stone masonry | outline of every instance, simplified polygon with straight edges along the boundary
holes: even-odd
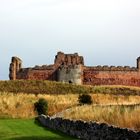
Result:
[[[21,65],[21,61],[20,59],[16,57],[12,57],[12,60],[10,66],[10,72],[9,76],[10,80],[22,79],[35,80],[48,80],[57,81],[68,82],[78,84],[82,84],[82,68],[84,64],[83,57],[78,55],[77,53],[73,54],[65,54],[62,52],[58,52],[56,56],[55,57],[54,64],[50,65],[36,66],[32,68],[22,68],[20,64],[20,68],[19,65],[20,63]]]
[[[10,71],[9,76],[10,79],[15,80],[17,79],[17,76],[16,76],[19,71],[20,71],[22,67],[22,63],[21,59],[20,59],[17,57],[12,57],[12,58],[9,70]]]
[[[85,122],[81,120],[73,121],[75,120],[69,120],[61,118],[52,118],[48,116],[42,115],[40,115],[40,116],[36,118],[42,125],[43,126],[49,128],[53,130],[59,131],[71,136],[73,136],[82,140],[140,140],[140,132],[136,132],[128,129],[122,129],[114,126],[110,126],[104,123],[89,122]]]
[[[77,84],[94,85],[119,85],[136,86],[140,86],[140,56],[137,60],[137,66],[135,67],[123,66],[125,67],[119,66],[118,67],[112,66],[94,66],[90,67],[84,65],[84,61],[83,57],[78,55],[78,53],[70,54],[65,54],[62,52],[58,52],[56,56],[55,57],[54,64],[50,65],[36,66],[32,68],[22,68],[22,62],[19,58],[15,57],[12,57],[12,60],[10,66],[10,72],[9,76],[10,80],[22,79],[35,80],[47,80],[65,82]]]

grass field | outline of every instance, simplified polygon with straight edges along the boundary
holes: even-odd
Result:
[[[2,92],[0,92],[0,118],[33,118],[37,115],[34,110],[34,103],[40,99],[38,98],[44,98],[47,100],[48,104],[48,113],[49,115],[53,115],[66,109],[78,105],[78,94],[71,94],[67,95],[63,94],[57,95],[39,94],[36,96],[33,94],[18,93],[18,94]],[[90,94],[93,100],[93,105],[135,105],[140,104],[140,96],[127,95],[121,96],[123,95],[102,94]]]
[[[69,108],[73,109],[69,112],[66,112],[65,117],[72,119],[81,119],[89,121],[90,120],[102,122],[119,126],[120,127],[128,127],[140,131],[140,116],[139,118],[140,110],[140,87],[112,86],[79,86],[71,84],[67,84],[56,82],[46,81],[18,80],[15,81],[0,81],[0,118],[19,118],[26,119],[33,118],[37,115],[34,109],[34,103],[38,101],[40,97],[41,98],[45,98],[48,103],[48,115],[54,115]],[[78,97],[81,94],[90,94],[94,103],[90,106],[79,106]]]
[[[53,130],[53,132],[34,123],[34,120],[30,120],[12,119],[0,119],[0,140],[76,140],[76,139],[69,137],[61,133],[55,132]]]
[[[39,80],[41,81],[31,80],[18,80],[12,81],[8,80],[10,81],[0,81],[0,91],[3,92],[23,93],[31,93],[36,95],[41,94],[59,94],[64,94],[68,95],[69,94],[81,94],[86,93],[95,94],[99,93],[103,94],[107,94],[124,95],[140,95],[140,89],[139,87],[123,86],[112,86],[114,85],[108,86],[93,86],[77,85],[64,83],[48,81]]]

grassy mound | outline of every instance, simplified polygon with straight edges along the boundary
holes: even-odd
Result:
[[[109,94],[126,95],[140,95],[140,88],[135,87],[119,86],[88,86],[69,84],[56,82],[48,81],[44,81],[26,80],[16,80],[14,81],[0,81],[0,92],[8,92],[19,93],[23,93],[44,94],[70,94],[68,93],[75,94],[92,93],[92,94],[97,93]]]
[[[38,93],[47,94],[60,94],[77,93],[83,93],[88,92],[89,88],[82,86],[78,86],[70,84],[66,84],[57,82],[45,81],[26,80],[17,80],[13,81],[0,81],[0,90],[1,92],[5,92],[22,93],[20,92],[25,93],[29,93],[40,94]]]

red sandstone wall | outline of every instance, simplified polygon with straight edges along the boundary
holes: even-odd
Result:
[[[129,66],[122,67],[122,66],[115,67],[113,66],[109,67],[107,66],[87,67],[85,66],[84,68],[83,75],[80,76],[83,77],[83,84],[94,85],[125,85],[136,86],[140,86],[140,56],[137,60],[137,67],[130,68]],[[73,65],[83,65],[84,67],[84,61],[83,57],[78,55],[77,53],[73,54],[65,54],[62,52],[58,52],[56,56],[55,57],[55,63],[52,65],[46,66],[48,65],[39,66],[31,68],[21,68],[22,62],[19,58],[15,57],[12,58],[9,71],[10,72],[9,75],[10,80],[22,79],[37,80],[52,80],[57,81],[57,76],[56,72],[58,68],[62,65],[70,66]]]
[[[55,71],[50,71],[52,70],[48,71],[50,70],[33,70],[29,72],[29,76],[28,79],[35,80],[56,80],[56,75]]]
[[[65,65],[69,66],[74,65],[80,65],[78,64],[84,65],[84,62],[83,57],[78,55],[77,53],[73,54],[65,54],[62,52],[58,52],[56,56],[55,57],[55,63],[52,65],[34,66],[36,67],[30,68],[23,68],[19,67],[21,64],[22,63],[20,59],[16,57],[13,57],[11,62],[9,72],[10,72],[9,75],[10,80],[22,79],[35,80],[52,80],[56,81],[57,79],[57,77],[56,72],[61,65]]]
[[[123,85],[136,86],[140,86],[140,74],[137,70],[133,71],[101,71],[93,70],[95,71],[89,69],[87,70],[85,69],[83,73],[84,78],[83,83],[89,85]]]
[[[38,70],[30,69],[32,70],[28,70],[25,72],[19,72],[19,74],[17,74],[17,79],[21,79],[36,80],[56,80],[56,75],[55,71],[51,70]]]

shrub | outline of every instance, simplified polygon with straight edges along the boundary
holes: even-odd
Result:
[[[90,95],[86,94],[81,94],[83,95],[79,95],[78,100],[80,105],[81,104],[92,104],[92,99]]]
[[[35,111],[37,111],[38,115],[45,114],[43,115],[47,115],[48,106],[48,102],[43,98],[41,98],[38,100],[39,101],[35,103],[34,106]]]

